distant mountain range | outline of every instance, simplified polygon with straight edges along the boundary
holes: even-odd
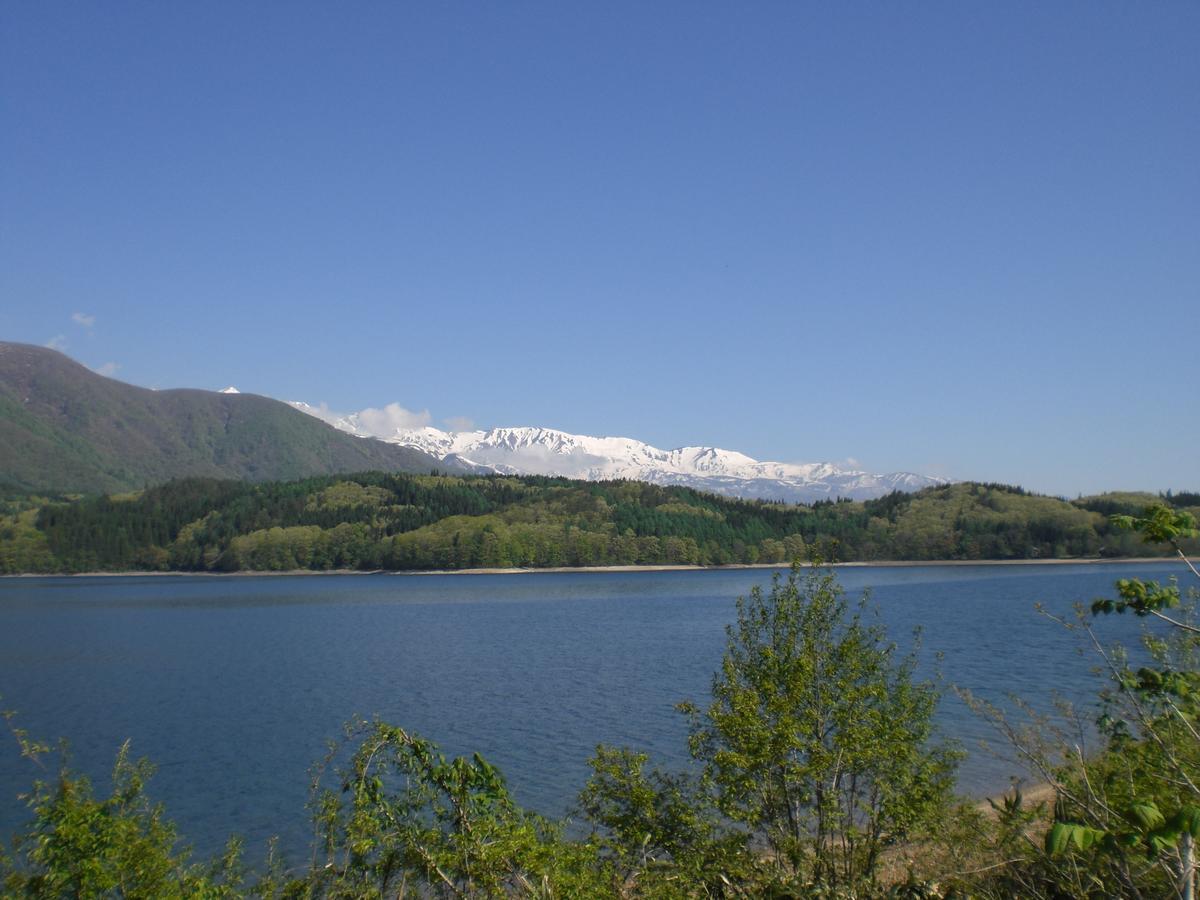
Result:
[[[484,473],[552,475],[585,480],[624,479],[688,487],[729,496],[807,503],[826,498],[871,499],[897,490],[914,491],[946,481],[910,473],[874,474],[830,463],[795,464],[758,461],[736,451],[700,446],[663,450],[630,438],[587,436],[534,427],[449,432],[430,427],[398,428],[386,434],[373,433],[360,414],[340,415],[299,402],[288,403],[227,388],[220,392],[186,389],[153,391],[103,377],[52,349],[0,341],[0,491],[79,492],[117,492],[193,475],[269,481],[354,471]]]
[[[367,470],[422,472],[455,468],[412,447],[352,437],[282,403],[262,396],[185,389],[154,391],[102,377],[56,351],[31,345],[0,342],[0,492],[110,492],[134,489],[179,477],[197,475],[263,481]]]
[[[429,427],[397,429],[387,434],[371,434],[358,414],[341,415],[294,400],[291,405],[348,433],[417,449],[448,464],[507,474],[542,474],[589,480],[629,479],[665,485],[678,485],[729,496],[808,503],[825,498],[873,499],[896,490],[913,491],[947,482],[943,479],[903,472],[876,474],[828,463],[796,464],[758,461],[742,453],[713,447],[697,446],[663,450],[632,438],[577,435],[552,429],[533,427],[506,427],[472,431],[448,432]]]

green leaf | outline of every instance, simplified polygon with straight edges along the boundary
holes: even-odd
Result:
[[[1046,834],[1045,843],[1045,850],[1051,856],[1058,856],[1063,854],[1068,848],[1073,827],[1070,823],[1056,822]]]
[[[1145,832],[1153,831],[1165,824],[1165,818],[1154,803],[1150,803],[1132,804],[1127,815],[1130,820]]]
[[[1190,805],[1186,805],[1180,809],[1174,818],[1174,823],[1180,830],[1189,834],[1194,838],[1200,837],[1200,806]]]

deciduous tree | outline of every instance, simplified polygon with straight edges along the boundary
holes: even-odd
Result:
[[[809,569],[796,565],[765,592],[757,587],[737,602],[737,622],[727,628],[727,647],[720,671],[714,676],[712,702],[703,712],[689,703],[682,707],[693,716],[691,748],[715,790],[721,811],[767,844],[771,857],[793,877],[813,886],[860,888],[874,883],[883,848],[936,825],[949,803],[958,753],[948,744],[935,742],[933,715],[939,694],[931,683],[916,680],[914,655],[900,656],[878,623],[870,622],[866,599],[852,609],[833,573],[815,562]]]

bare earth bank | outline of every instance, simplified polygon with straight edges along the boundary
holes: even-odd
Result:
[[[414,575],[501,575],[559,573],[647,572],[731,570],[753,569],[782,570],[789,568],[787,563],[760,563],[711,566],[681,565],[625,565],[582,567],[512,568],[481,568],[450,570],[312,570],[304,569],[280,571],[240,570],[231,572],[143,571],[64,573],[24,573],[12,575],[0,575],[0,578],[58,577],[125,577],[204,576],[208,577],[249,576],[325,576],[370,574],[407,576]],[[826,565],[836,568],[870,567],[969,566],[1020,566],[1137,564],[1171,562],[1173,557],[1137,557],[1133,558],[1100,558],[1009,560],[870,561],[830,563]]]

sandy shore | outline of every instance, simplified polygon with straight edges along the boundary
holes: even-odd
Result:
[[[281,571],[241,570],[232,572],[152,571],[107,571],[76,573],[25,573],[0,575],[0,578],[61,577],[82,578],[93,577],[242,577],[380,575],[411,576],[438,575],[532,575],[550,573],[625,573],[648,572],[757,570],[786,570],[790,565],[783,563],[761,563],[712,566],[680,565],[627,565],[580,567],[515,568],[480,568],[449,570],[314,570],[304,569]],[[999,560],[889,561],[868,561],[829,563],[829,567],[838,568],[1021,566],[1140,564],[1178,561],[1171,557],[1134,558]]]

